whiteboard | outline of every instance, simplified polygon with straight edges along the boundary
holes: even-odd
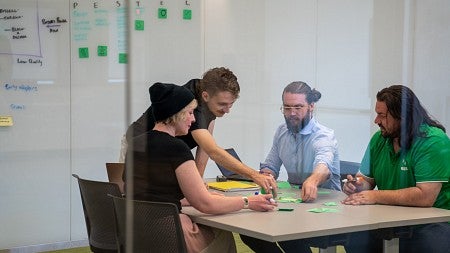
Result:
[[[68,239],[71,233],[67,229],[70,225],[70,180],[68,176],[70,171],[70,33],[68,1],[31,1],[17,0],[1,2],[0,13],[0,116],[11,116],[13,126],[0,127],[0,165],[2,172],[0,183],[1,229],[0,248],[35,244],[49,241],[59,241]]]
[[[132,22],[130,26],[131,44],[127,42],[127,9],[123,0],[114,1],[106,0],[87,1],[59,0],[0,0],[0,125],[5,119],[9,124],[0,127],[0,166],[2,173],[0,180],[0,207],[0,249],[4,249],[32,245],[83,240],[87,238],[78,186],[70,174],[75,173],[84,178],[107,181],[105,163],[117,161],[119,156],[120,140],[130,122],[125,122],[125,89],[128,84],[132,92],[130,102],[133,113],[130,118],[135,121],[149,105],[148,86],[157,81],[183,84],[191,78],[198,78],[203,72],[203,59],[202,8],[201,1],[132,1],[130,12]],[[133,83],[127,84],[126,69],[129,63],[132,67],[131,72]],[[22,217],[17,220],[10,217]]]

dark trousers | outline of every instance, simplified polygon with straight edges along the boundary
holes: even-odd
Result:
[[[421,253],[425,252],[434,253],[450,253],[450,224],[446,222],[442,223],[435,223],[423,225],[411,226],[388,229],[384,229],[369,231],[364,231],[350,234],[349,242],[345,247],[346,253],[357,253],[361,252],[376,253],[382,252],[383,246],[383,239],[399,238],[399,243],[400,253]]]
[[[383,252],[383,240],[389,240],[393,238],[399,238],[400,253],[421,253],[425,252],[434,253],[450,253],[450,223],[445,222],[443,223],[435,223],[423,225],[412,226],[365,231],[327,236],[287,241],[278,242],[278,244],[250,237],[244,235],[240,235],[243,242],[257,253],[282,253],[280,247],[287,253],[293,252],[300,253],[311,253],[310,247],[326,248],[332,246],[340,245],[344,246],[346,253],[379,253]]]
[[[311,238],[301,239],[286,241],[282,241],[278,242],[278,244],[250,237],[244,235],[240,235],[242,241],[250,248],[257,253],[280,253],[284,251],[286,253],[312,253],[310,247],[326,248],[330,246],[345,245],[348,239],[348,234],[340,234],[338,235],[328,236],[324,236]]]

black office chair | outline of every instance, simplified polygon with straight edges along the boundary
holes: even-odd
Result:
[[[72,176],[76,178],[78,182],[85,219],[88,237],[91,251],[95,253],[113,253],[118,252],[114,224],[114,208],[111,199],[107,194],[120,197],[122,195],[119,186],[115,183],[107,182],[93,181],[80,178],[77,174],[72,174]]]
[[[111,196],[114,204],[116,231],[117,240],[119,244],[118,248],[120,253],[126,252],[127,246],[126,235],[130,233],[126,228],[126,223],[127,211],[132,209],[132,215],[127,217],[132,217],[133,222],[132,227],[132,245],[127,245],[132,248],[131,253],[163,252],[168,253],[188,252],[187,250],[182,229],[177,205],[170,203],[130,200],[123,198]],[[126,205],[130,205],[128,210]]]

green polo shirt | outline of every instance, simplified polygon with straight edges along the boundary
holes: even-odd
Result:
[[[449,138],[441,129],[422,124],[421,131],[426,133],[425,137],[416,137],[412,144],[411,148],[405,152],[402,150],[396,153],[393,148],[392,140],[382,136],[380,131],[376,132],[372,137],[361,164],[361,172],[367,176],[375,179],[376,184],[379,190],[396,190],[416,186],[417,183],[432,182],[442,182],[442,188],[433,206],[436,207],[450,210],[450,142]]]

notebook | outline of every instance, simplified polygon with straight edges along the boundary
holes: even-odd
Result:
[[[216,164],[224,177],[225,176],[228,180],[248,181],[254,181],[250,179],[238,174],[234,172],[229,170],[221,165],[217,163]],[[234,149],[233,148],[229,148],[224,150],[227,151],[227,152],[238,160],[241,161],[241,160]]]

